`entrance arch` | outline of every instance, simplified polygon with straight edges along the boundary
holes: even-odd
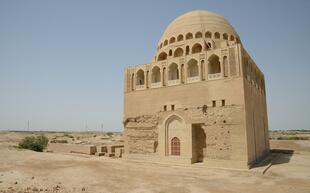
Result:
[[[184,151],[186,147],[186,145],[182,145],[181,143],[186,143],[187,139],[183,137],[188,135],[185,133],[187,132],[186,125],[184,119],[178,115],[174,114],[173,114],[168,117],[164,123],[165,123],[165,155],[168,156],[183,156],[185,155]]]

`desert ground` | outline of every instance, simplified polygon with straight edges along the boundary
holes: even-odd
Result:
[[[16,148],[19,142],[26,136],[39,134],[35,132],[14,132],[2,131],[0,135],[0,193],[20,192],[27,192],[66,193],[64,192],[115,193],[235,193],[264,193],[268,192],[295,193],[310,193],[310,140],[276,140],[282,133],[271,133],[271,149],[274,149],[270,157],[272,165],[268,162],[260,164],[249,170],[242,170],[211,168],[205,168],[198,164],[188,165],[181,165],[145,162],[137,160],[131,160],[120,158],[101,157],[90,155],[50,152],[37,152]],[[86,133],[56,133],[47,132],[43,133],[51,140],[66,140],[70,143],[89,144],[111,143],[122,141],[120,134]]]

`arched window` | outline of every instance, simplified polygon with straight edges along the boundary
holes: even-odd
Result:
[[[230,38],[231,41],[235,41],[233,40],[235,39],[233,35],[231,35]]]
[[[160,47],[161,49],[163,45],[163,44],[161,42]]]
[[[162,85],[165,86],[166,84],[166,67],[163,68],[162,77]]]
[[[246,68],[246,77],[249,82],[250,80],[251,68],[249,63],[248,58],[247,59],[245,56],[244,61]]]
[[[179,138],[175,137],[171,140],[171,155],[180,156],[180,142]]]
[[[206,50],[211,50],[212,48],[212,44],[209,40],[209,42],[206,42],[205,45]]]
[[[224,76],[227,77],[228,75],[228,65],[227,56],[224,56],[223,59],[223,64],[224,72]]]
[[[164,46],[166,46],[168,44],[168,40],[165,40],[164,42]]]
[[[169,52],[169,56],[172,56],[172,50],[170,48]]]
[[[228,40],[228,36],[225,32],[223,35],[223,39],[226,40]]]
[[[179,79],[178,65],[176,63],[172,63],[171,65],[170,63],[169,70],[169,80],[175,80]]]
[[[198,43],[197,43],[193,45],[192,50],[192,54],[201,52],[202,50],[202,46]]]
[[[249,69],[249,80],[251,83],[252,75],[252,65],[251,61],[248,61]]]
[[[263,78],[262,80],[262,90],[265,95],[265,82]]]
[[[158,56],[158,61],[166,60],[167,58],[167,54],[165,52],[161,52]]]
[[[174,57],[178,57],[183,56],[183,49],[181,48],[177,48],[174,52]]]
[[[220,39],[220,33],[219,32],[215,32],[214,36],[216,40],[217,39]]]
[[[208,30],[205,34],[205,38],[211,38],[212,37],[212,33],[209,31]]]
[[[208,59],[209,63],[208,68],[208,72],[209,74],[213,74],[220,73],[221,72],[221,68],[219,58],[217,55],[213,55]]]
[[[145,80],[146,84],[146,88],[149,88],[149,70],[147,70],[146,75],[146,79]]]
[[[192,39],[193,38],[193,34],[191,33],[187,33],[186,36],[186,40]]]
[[[201,67],[201,80],[204,80],[205,78],[205,67],[204,60],[201,60],[200,69]]]
[[[258,86],[259,86],[258,82],[259,84],[259,71],[257,69],[255,72],[255,82],[257,85]]]
[[[141,69],[139,70],[138,70],[137,74],[136,85],[144,85],[145,81],[144,75],[144,71]]]
[[[134,72],[131,77],[131,89],[133,92],[134,88]]]
[[[170,44],[175,42],[175,37],[171,37],[169,41],[169,45]]]
[[[189,46],[186,46],[186,55],[188,55],[190,51]]]
[[[256,82],[256,68],[254,66],[253,70],[253,74],[252,72],[253,75],[252,78],[253,76],[252,81],[253,79],[253,84],[257,83]]]
[[[258,71],[256,77],[256,82],[258,89],[261,87],[260,82],[261,82],[260,79],[260,75]]]
[[[202,33],[201,32],[197,32],[195,35],[195,38],[202,38]]]
[[[238,43],[240,43],[240,40],[237,36],[236,41]]]
[[[152,78],[152,83],[155,83],[160,82],[160,68],[158,66],[154,66],[156,67],[153,67],[152,72],[152,77],[151,80]]]
[[[184,83],[185,78],[184,73],[184,64],[182,64],[181,67],[181,83]]]
[[[178,34],[177,41],[182,41],[184,38],[182,34],[180,34],[179,36]]]
[[[199,75],[198,63],[195,59],[191,59],[187,64],[187,77],[194,77]]]

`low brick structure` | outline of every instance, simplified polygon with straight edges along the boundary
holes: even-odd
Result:
[[[119,148],[115,148],[115,157],[120,158],[121,158],[124,152],[124,148],[122,147],[117,147]]]
[[[100,156],[104,156],[103,155],[107,157],[121,157],[124,151],[124,145],[122,144],[114,144],[112,145],[104,145],[97,147],[98,151],[97,153],[96,151],[96,155]]]
[[[79,153],[83,154],[94,155],[96,152],[96,146],[90,145],[71,144],[56,143],[49,143],[48,146],[48,150],[54,152],[71,153]]]

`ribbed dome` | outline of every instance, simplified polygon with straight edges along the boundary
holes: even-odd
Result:
[[[204,33],[208,31],[212,32],[210,33],[218,32],[221,34],[226,33],[233,36],[238,37],[238,35],[234,29],[224,17],[214,13],[208,11],[202,10],[195,10],[182,15],[178,17],[173,21],[172,21],[166,29],[162,37],[159,42],[160,45],[160,43],[170,39],[171,37],[175,37],[175,38],[180,34],[186,35],[185,34],[190,32],[194,34],[194,33],[199,32]]]

